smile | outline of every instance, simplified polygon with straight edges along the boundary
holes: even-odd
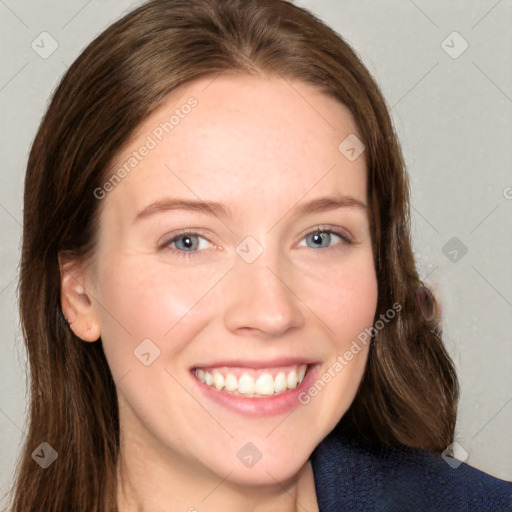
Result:
[[[230,394],[248,397],[267,397],[282,394],[294,389],[301,384],[307,372],[308,368],[308,364],[301,364],[286,367],[270,368],[261,369],[233,367],[207,368],[195,368],[194,373],[195,377],[204,384],[219,391],[225,392]]]

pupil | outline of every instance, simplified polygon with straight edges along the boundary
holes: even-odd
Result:
[[[322,234],[318,233],[314,235],[314,239],[315,243],[320,243],[321,245],[322,241]]]

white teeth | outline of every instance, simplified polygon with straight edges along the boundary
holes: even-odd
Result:
[[[236,376],[229,372],[226,376],[225,381],[225,389],[228,391],[233,392],[231,391],[236,391],[238,387],[238,381],[236,377]]]
[[[240,378],[238,382],[238,391],[243,394],[246,394],[255,393],[255,383],[254,378],[250,376],[247,374],[243,374]]]
[[[262,374],[257,380],[255,386],[255,393],[262,395],[274,395],[274,380],[270,374]]]
[[[225,381],[224,377],[220,372],[216,371],[213,374],[213,384],[216,389],[220,390],[224,387]]]
[[[281,372],[276,375],[274,382],[274,389],[275,393],[281,393],[287,390],[287,381],[286,376],[284,372]]]
[[[271,373],[267,372],[261,373],[258,378],[253,377],[256,370],[244,371],[238,380],[233,372],[223,373],[217,369],[211,373],[200,368],[195,370],[196,377],[202,382],[219,390],[251,396],[270,396],[283,393],[289,389],[294,389],[301,383],[305,376],[307,369],[307,365],[303,364],[294,368],[286,374],[284,371],[280,371],[273,377]]]
[[[295,370],[293,370],[288,374],[287,381],[287,385],[289,389],[294,389],[296,386],[297,388],[297,374]]]

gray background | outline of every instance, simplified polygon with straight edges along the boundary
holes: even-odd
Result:
[[[411,177],[414,248],[422,277],[436,289],[444,315],[445,343],[456,363],[462,391],[457,425],[455,455],[471,465],[500,478],[512,481],[512,441],[509,433],[512,425],[512,341],[509,324],[512,317],[512,159],[511,143],[512,125],[512,0],[447,1],[443,0],[296,0],[296,4],[312,10],[340,33],[355,49],[376,78],[389,105]],[[116,19],[141,2],[125,0],[105,1],[97,0],[0,0],[0,38],[1,42],[0,95],[1,122],[0,222],[2,235],[0,249],[0,322],[2,355],[0,365],[0,496],[6,491],[25,434],[25,362],[16,307],[16,289],[21,229],[23,180],[28,151],[49,98],[60,78],[85,45]],[[51,50],[51,40],[40,33],[47,31],[59,46],[48,58],[42,58],[31,45],[41,52]]]

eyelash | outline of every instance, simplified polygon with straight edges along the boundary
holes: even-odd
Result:
[[[189,260],[197,256],[201,251],[196,250],[194,251],[186,251],[170,248],[170,244],[187,235],[199,236],[206,239],[200,232],[189,229],[186,229],[174,234],[169,238],[163,241],[158,247],[159,250],[168,250],[175,254],[179,258]],[[339,236],[342,240],[341,246],[345,244],[350,245],[354,243],[344,231],[343,231],[323,226],[316,226],[315,228],[304,235],[303,239],[313,234],[329,233]],[[319,248],[325,250],[334,250],[336,246],[333,247]]]

